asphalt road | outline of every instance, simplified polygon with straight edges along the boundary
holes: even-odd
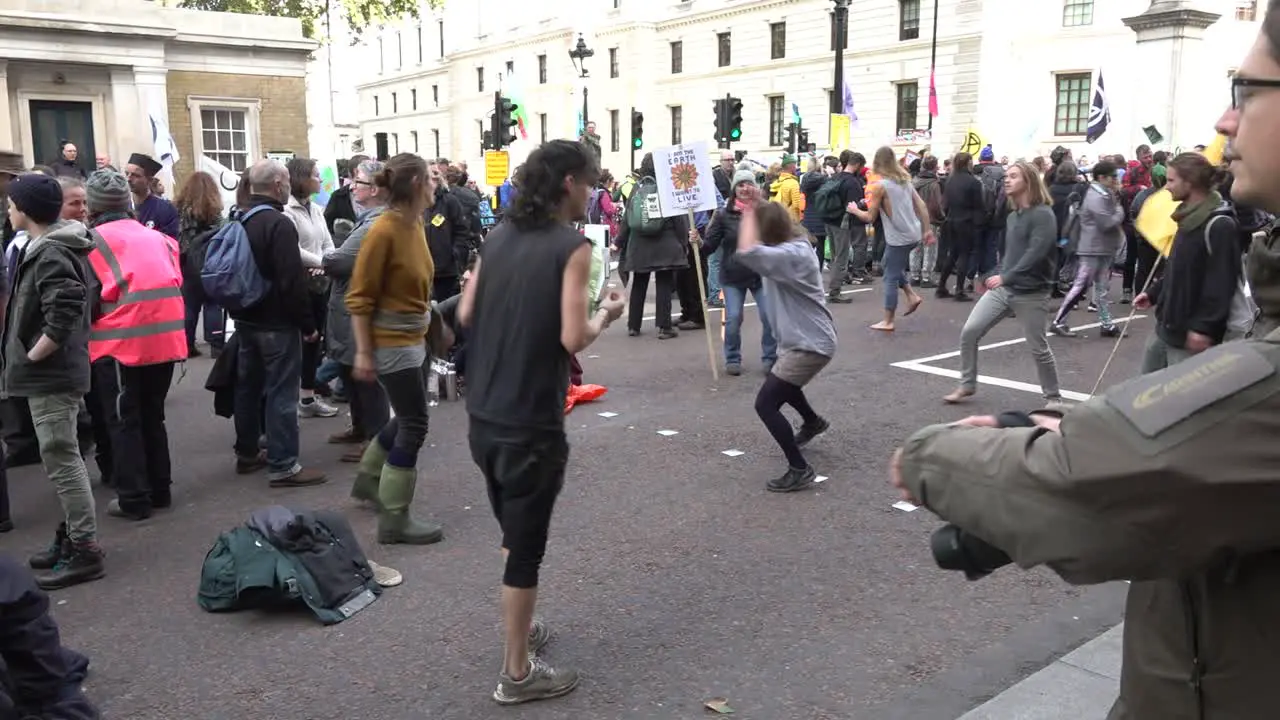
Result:
[[[342,448],[324,443],[344,420],[303,420],[303,462],[329,470],[331,483],[308,489],[270,490],[263,475],[240,477],[233,473],[231,422],[212,416],[210,395],[201,388],[210,361],[193,361],[168,401],[175,464],[175,508],[140,524],[101,518],[109,575],[102,581],[55,593],[55,612],[67,644],[91,656],[88,690],[109,718],[140,720],[275,718],[290,720],[529,718],[691,718],[704,716],[703,700],[725,696],[741,719],[899,718],[951,720],[1120,620],[1121,588],[1071,588],[1046,571],[1005,570],[976,584],[934,568],[926,541],[939,522],[925,511],[902,512],[886,479],[886,459],[903,437],[922,425],[978,413],[1037,406],[1036,394],[986,384],[964,409],[940,404],[953,379],[891,364],[952,352],[969,306],[931,299],[892,336],[866,329],[880,315],[879,285],[834,310],[842,342],[837,359],[809,388],[814,406],[832,421],[832,430],[812,445],[809,458],[828,480],[809,493],[775,496],[761,487],[785,465],[752,411],[759,380],[758,323],[749,309],[744,376],[712,382],[701,334],[658,342],[650,324],[638,339],[616,326],[583,356],[587,381],[609,387],[607,397],[568,416],[572,459],[543,570],[540,607],[555,632],[547,657],[582,670],[582,687],[568,698],[510,710],[490,701],[500,662],[497,604],[498,532],[467,449],[463,406],[448,402],[434,411],[415,510],[445,524],[447,540],[431,548],[379,547],[373,541],[374,516],[346,500],[353,467],[336,462]],[[194,603],[201,563],[219,532],[241,523],[255,507],[276,502],[299,508],[344,508],[373,559],[401,570],[407,580],[354,619],[327,629],[306,615],[206,614]],[[23,555],[44,545],[58,518],[56,499],[38,466],[11,475],[17,531],[0,537],[0,550]],[[1111,348],[1096,337],[1052,341],[1066,389],[1087,393]],[[982,352],[982,374],[1034,383],[1034,370],[1021,345]],[[1137,320],[1108,375],[1115,380],[1135,374],[1150,320]],[[1006,321],[985,342],[1017,339],[1017,324]],[[940,369],[956,368],[955,358],[931,363]],[[1095,321],[1081,309],[1075,325]],[[100,516],[110,495],[99,491]]]

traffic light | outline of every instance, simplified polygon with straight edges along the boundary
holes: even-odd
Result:
[[[482,150],[496,150],[500,149],[495,143],[492,129],[488,130],[484,130],[482,134]]]
[[[726,143],[728,134],[727,126],[728,124],[728,106],[726,98],[721,98],[714,101],[715,131],[714,138],[718,143],[727,147]]]
[[[786,138],[785,147],[791,152],[796,152],[797,148],[798,134],[799,126],[793,123],[786,126]]]
[[[633,109],[631,116],[631,125],[632,147],[637,150],[643,148],[643,124],[644,116],[642,112]]]
[[[499,93],[495,93],[495,109],[492,134],[495,149],[499,149],[515,142],[516,138],[515,128],[518,122],[514,115],[520,106],[504,97]]]
[[[801,127],[799,129],[799,143],[798,148],[800,152],[808,152],[810,147],[808,129]]]
[[[727,127],[728,131],[727,136],[728,141],[733,142],[741,141],[742,133],[741,127],[743,119],[742,116],[743,104],[741,100],[735,97],[726,97],[728,119],[728,123]]]

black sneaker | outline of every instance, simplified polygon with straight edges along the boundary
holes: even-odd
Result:
[[[1054,322],[1049,325],[1048,332],[1053,335],[1066,338],[1075,338],[1079,335],[1063,322]]]
[[[827,299],[827,303],[838,304],[849,304],[853,302],[852,298],[845,297],[838,292],[828,294]]]
[[[659,340],[673,339],[678,337],[679,335],[678,331],[673,327],[667,328],[660,328],[657,336]]]
[[[74,543],[68,541],[65,552],[59,562],[50,569],[37,575],[36,580],[39,587],[45,591],[61,589],[99,579],[105,576],[105,555],[96,542]]]
[[[0,520],[0,533],[6,533],[10,532],[15,529],[15,527],[11,519],[7,518]]]
[[[59,524],[54,539],[47,549],[30,557],[28,563],[32,570],[50,570],[62,559],[68,539],[66,522]]]
[[[682,320],[676,326],[678,330],[689,331],[696,331],[705,329],[705,324],[695,320]]]
[[[787,472],[779,478],[767,482],[766,489],[771,492],[786,493],[808,489],[813,485],[817,475],[813,467],[806,464],[806,468],[789,468]]]
[[[1110,325],[1105,325],[1101,327],[1100,332],[1101,336],[1111,338],[1119,337],[1123,334],[1121,330],[1115,323]]]
[[[795,440],[798,446],[803,447],[818,436],[827,431],[830,426],[828,421],[824,418],[819,417],[811,424],[805,422],[795,434]]]

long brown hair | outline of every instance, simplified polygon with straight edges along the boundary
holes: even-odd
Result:
[[[1015,168],[1019,170],[1027,186],[1029,202],[1028,207],[1040,205],[1053,206],[1052,198],[1045,184],[1041,173],[1030,163],[1024,160],[1013,163],[1011,169]],[[1009,196],[1009,203],[1011,207],[1015,207],[1013,198]]]
[[[209,174],[199,170],[186,179],[175,201],[175,205],[180,214],[202,224],[215,224],[223,213],[223,204],[217,181]]]
[[[383,168],[373,179],[375,186],[386,189],[387,195],[387,203],[389,207],[407,215],[421,215],[430,204],[431,181],[427,162],[423,158],[407,153],[401,153],[388,160]]]
[[[888,146],[882,146],[874,153],[872,168],[874,172],[884,178],[900,183],[910,182],[910,176],[899,162],[893,149]]]

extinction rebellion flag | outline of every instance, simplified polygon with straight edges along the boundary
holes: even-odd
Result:
[[[1099,70],[1097,84],[1094,91],[1090,107],[1086,138],[1088,143],[1093,143],[1104,134],[1110,122],[1109,102],[1106,93],[1101,70]]]

